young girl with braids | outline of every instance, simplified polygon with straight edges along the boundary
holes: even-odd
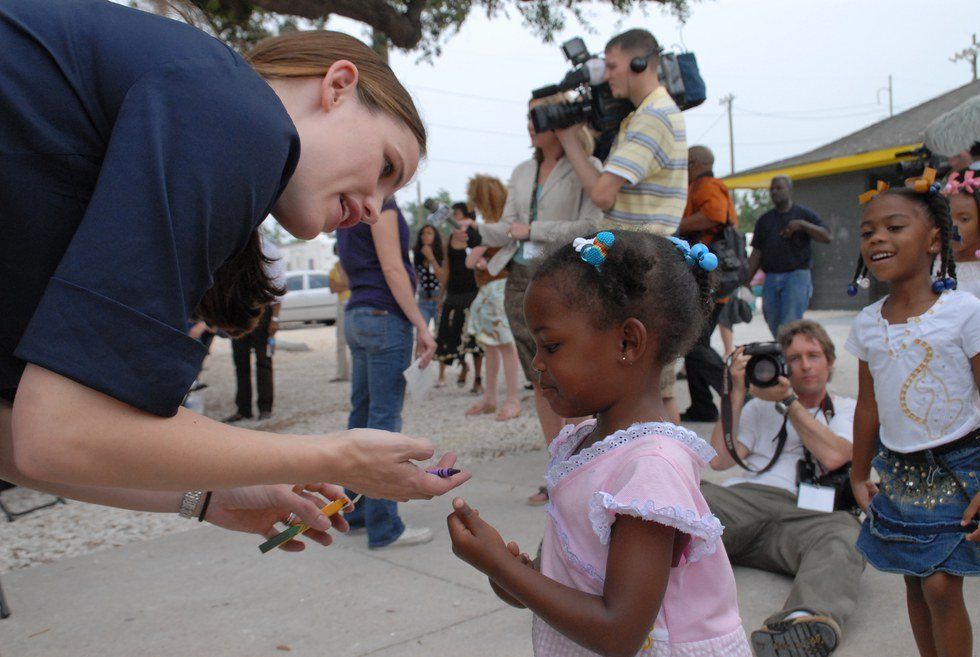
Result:
[[[583,657],[600,655],[684,655],[748,657],[751,653],[739,617],[733,573],[720,538],[723,529],[699,491],[700,472],[716,452],[692,431],[668,423],[658,384],[662,368],[687,351],[699,333],[711,304],[708,271],[718,262],[706,247],[636,232],[603,232],[590,239],[579,238],[545,258],[533,275],[525,297],[524,312],[537,349],[532,364],[549,405],[561,418],[595,415],[596,419],[564,427],[549,447],[552,458],[546,477],[550,502],[541,558],[533,562],[513,543],[505,544],[497,531],[459,497],[447,521],[455,554],[489,576],[492,589],[504,602],[533,611],[532,637],[536,657]]]
[[[854,424],[852,488],[866,516],[856,546],[875,568],[905,576],[908,613],[921,656],[972,656],[971,626],[962,593],[963,577],[980,574],[980,532],[975,521],[980,504],[978,473],[980,466],[980,300],[956,288],[956,267],[951,253],[952,225],[948,200],[940,194],[931,169],[923,178],[908,181],[908,187],[889,189],[883,183],[860,198],[865,205],[860,225],[861,255],[850,294],[869,272],[890,285],[890,295],[862,310],[855,321],[845,348],[859,359],[859,394]],[[880,484],[871,483],[870,472],[872,465],[880,476]],[[933,281],[932,272],[938,255],[938,274]]]
[[[957,275],[957,289],[967,291],[980,298],[980,175],[973,170],[965,169],[951,174],[944,191],[949,199],[953,225],[957,230],[959,238],[952,241],[951,246],[956,263]]]

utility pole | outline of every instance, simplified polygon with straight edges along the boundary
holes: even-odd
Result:
[[[980,52],[980,43],[978,43],[976,34],[972,34],[971,46],[966,48],[955,54],[950,58],[951,62],[955,63],[962,60],[970,63],[972,70],[972,80],[977,82],[978,76],[978,52]]]
[[[720,105],[727,105],[728,120],[729,126],[730,156],[731,175],[735,173],[734,150],[733,125],[732,110],[732,103],[735,97],[730,93],[720,99]]]
[[[881,101],[881,97],[880,96],[882,91],[887,91],[888,95],[889,117],[893,117],[893,91],[892,76],[893,75],[889,74],[888,79],[888,86],[877,89],[877,101],[880,105]]]

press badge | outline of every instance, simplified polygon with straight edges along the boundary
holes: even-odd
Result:
[[[537,244],[530,241],[526,241],[521,244],[522,254],[522,258],[527,261],[530,261],[539,258],[542,254],[542,248]]]
[[[797,504],[798,508],[812,510],[822,512],[833,512],[835,508],[835,499],[836,491],[834,487],[823,486],[805,483],[800,483],[799,487]]]

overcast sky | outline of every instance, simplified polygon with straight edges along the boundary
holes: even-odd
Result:
[[[690,17],[684,26],[668,13],[655,8],[621,17],[597,2],[591,5],[591,35],[573,20],[554,44],[545,44],[522,25],[518,14],[491,20],[475,11],[433,64],[417,63],[414,54],[392,51],[391,66],[416,98],[429,129],[429,158],[420,167],[417,177],[424,197],[445,189],[462,201],[467,179],[475,173],[490,173],[506,181],[515,166],[530,155],[526,126],[526,103],[531,89],[558,81],[568,69],[558,44],[580,34],[592,53],[600,53],[609,37],[633,27],[648,28],[669,51],[682,43],[696,54],[709,96],[704,105],[685,112],[689,144],[706,144],[716,153],[716,174],[730,173],[727,116],[718,99],[729,93],[734,95],[735,164],[740,170],[809,150],[888,116],[887,83],[892,74],[895,113],[969,82],[969,65],[949,62],[951,55],[969,44],[972,32],[980,31],[980,3],[976,0],[943,0],[934,4],[908,0],[710,0],[693,3]],[[327,27],[365,38],[364,25],[344,19],[332,19]],[[398,195],[402,203],[416,198],[415,181]]]

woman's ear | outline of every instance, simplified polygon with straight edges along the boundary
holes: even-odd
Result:
[[[356,97],[356,89],[359,77],[358,69],[353,63],[347,60],[338,60],[330,66],[321,83],[321,99],[320,103],[323,109],[328,112],[340,105],[348,99]]]
[[[620,362],[627,365],[631,365],[639,361],[647,352],[649,348],[649,336],[645,326],[640,320],[631,317],[626,320],[622,326],[621,333],[621,357]]]

